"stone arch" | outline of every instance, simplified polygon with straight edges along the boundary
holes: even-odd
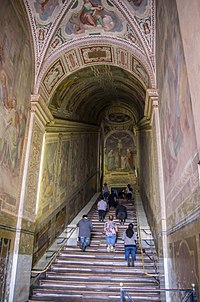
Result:
[[[103,64],[118,66],[123,69],[128,71],[136,76],[141,82],[145,88],[156,88],[156,83],[155,72],[151,60],[136,47],[134,48],[128,41],[121,41],[121,39],[106,37],[90,37],[88,38],[83,38],[78,41],[69,41],[67,46],[61,46],[56,53],[48,58],[44,63],[38,75],[38,78],[35,87],[35,93],[40,93],[46,95],[48,98],[56,89],[62,80],[73,72],[87,66]],[[49,89],[45,86],[45,82],[50,73],[58,66],[61,72],[53,84]]]

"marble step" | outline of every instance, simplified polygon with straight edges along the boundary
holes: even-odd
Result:
[[[37,299],[40,297],[43,299],[44,297],[50,299],[46,301],[56,301],[55,299],[61,298],[65,298],[66,300],[64,301],[67,301],[69,296],[71,299],[72,297],[77,298],[93,301],[98,301],[98,299],[100,299],[110,301],[112,298],[116,301],[120,301],[120,287],[113,289],[103,291],[100,287],[99,290],[90,290],[86,288],[83,288],[77,287],[77,290],[69,289],[70,290],[57,288],[55,289],[50,288],[46,287],[48,288],[42,288],[34,289],[33,292],[34,297]],[[134,301],[137,299],[144,302],[146,298],[146,301],[160,301],[160,297],[159,292],[155,291],[153,292],[149,292],[148,289],[143,289],[137,290],[138,289],[133,289],[129,291],[129,295],[131,296]]]
[[[120,283],[115,281],[111,282],[106,281],[102,282],[96,280],[92,282],[91,280],[85,280],[88,282],[81,282],[77,283],[73,282],[65,282],[62,280],[53,280],[47,279],[49,280],[42,280],[39,282],[39,286],[41,287],[53,289],[54,288],[72,290],[78,290],[76,289],[85,290],[89,290],[93,291],[95,288],[95,291],[101,290],[102,291],[114,290],[118,291],[120,287]],[[130,291],[139,290],[139,288],[141,288],[147,290],[151,289],[156,291],[158,288],[158,286],[154,284],[150,284],[140,283],[127,282],[123,282],[123,288],[126,290]]]
[[[74,271],[73,272],[67,271],[68,272],[49,271],[45,274],[47,279],[61,280],[65,280],[69,282],[83,282],[87,281],[87,283],[90,282],[100,281],[103,282],[107,281],[118,282],[118,284],[122,282],[123,284],[126,283],[139,284],[148,286],[152,284],[152,285],[156,285],[158,284],[154,278],[147,275],[141,274],[136,274],[134,273],[130,274],[130,270],[119,274],[119,271],[115,270],[114,272],[106,272],[102,270],[97,272],[99,273],[97,275],[95,270],[90,270],[92,271],[86,271],[81,273]]]
[[[62,264],[55,264],[57,263],[51,265],[51,271],[60,272],[71,272],[73,273],[79,271],[81,275],[84,272],[88,272],[86,273],[92,272],[96,272],[94,273],[99,274],[101,272],[108,274],[109,273],[124,274],[128,270],[130,274],[134,274],[135,276],[139,274],[143,276],[145,276],[146,275],[143,268],[140,265],[138,268],[137,263],[135,263],[135,267],[126,267],[124,262],[124,266],[120,265],[113,266],[113,264],[108,266],[100,265],[96,266],[92,264],[88,264],[87,266],[78,266],[77,263],[71,263],[73,264],[69,265],[66,267]],[[149,274],[155,275],[155,271],[153,267],[149,267],[148,269],[145,268]]]
[[[123,288],[127,290],[135,302],[160,301],[160,297],[158,289],[159,284],[154,277],[155,273],[153,261],[149,258],[148,254],[153,258],[156,254],[154,246],[146,249],[148,255],[141,256],[141,250],[137,249],[135,267],[127,267],[127,263],[124,259],[124,243],[121,238],[123,233],[130,222],[134,223],[134,229],[137,233],[137,221],[135,208],[133,204],[125,202],[128,212],[128,218],[124,225],[120,225],[118,220],[115,219],[119,229],[117,240],[115,247],[115,252],[109,254],[106,249],[106,238],[103,232],[104,222],[99,222],[98,212],[96,206],[87,214],[93,225],[93,229],[91,239],[91,245],[87,248],[85,252],[81,251],[78,242],[76,246],[71,246],[65,245],[60,252],[58,256],[46,273],[44,278],[39,280],[38,285],[32,289],[32,296],[30,301],[78,302],[105,302],[103,301],[115,302],[120,301],[120,284],[123,283]],[[145,270],[151,275],[147,275],[144,270],[142,264],[142,256],[145,263]],[[115,211],[111,210],[106,215],[105,221],[110,214],[115,215]]]

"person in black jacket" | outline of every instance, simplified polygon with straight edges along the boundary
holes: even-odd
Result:
[[[117,197],[113,190],[111,190],[111,192],[109,196],[108,197],[108,206],[109,210],[112,208],[116,209],[114,208],[116,208],[118,203],[117,202]]]
[[[122,204],[118,204],[116,208],[115,214],[116,216],[116,218],[118,218],[120,222],[120,224],[124,224],[127,218],[127,210],[126,206],[125,206]]]

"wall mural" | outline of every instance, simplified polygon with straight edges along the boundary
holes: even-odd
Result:
[[[70,142],[68,141],[63,141],[61,146],[60,159],[57,167],[58,171],[58,187],[57,196],[59,200],[63,198],[63,193],[65,196],[66,192],[66,187],[68,187],[69,183],[68,167],[69,153]]]
[[[1,1],[0,19],[5,28],[0,33],[0,190],[4,196],[2,197],[4,202],[14,205],[18,189],[18,180],[22,155],[27,116],[27,109],[29,105],[29,101],[31,92],[31,49],[26,37],[24,30],[18,20],[15,12],[10,2],[6,1]]]
[[[144,14],[146,10],[146,8],[148,4],[148,0],[127,0],[135,11],[140,14]]]
[[[134,143],[133,139],[131,135],[124,131],[125,132],[115,132],[109,135],[106,140],[105,145],[105,170],[107,173],[116,171],[117,172],[129,172],[134,171]]]
[[[40,216],[45,215],[43,214],[48,215],[48,211],[53,207],[54,200],[54,196],[53,192],[55,192],[54,188],[55,184],[56,170],[56,158],[58,142],[52,142],[46,144],[44,149],[43,166],[40,189],[40,198],[38,214]]]
[[[192,114],[191,99],[187,76],[186,66],[184,57],[182,44],[178,21],[177,10],[170,8],[167,16],[164,18],[165,22],[162,22],[160,30],[160,35],[165,35],[163,50],[161,54],[161,61],[164,62],[163,67],[159,70],[161,77],[161,81],[159,85],[159,89],[161,93],[161,99],[162,103],[161,110],[161,127],[163,143],[164,165],[165,180],[168,185],[172,185],[173,181],[176,177],[178,169],[182,171],[190,157],[193,157],[196,143],[195,138],[194,124]]]
[[[54,12],[56,7],[59,5],[59,1],[57,0],[49,0],[47,1],[35,0],[34,3],[35,10],[39,17],[42,21],[46,21],[51,17]],[[64,3],[64,0],[62,0],[62,3]]]
[[[103,6],[101,0],[83,0],[82,2],[83,4],[81,10],[75,13],[72,13],[68,23],[66,24],[65,29],[66,34],[70,35],[73,34],[77,34],[84,33],[86,30],[89,31],[96,29],[101,30],[101,29],[105,31],[117,31],[117,32],[121,31],[123,27],[120,19],[114,12],[110,11]]]

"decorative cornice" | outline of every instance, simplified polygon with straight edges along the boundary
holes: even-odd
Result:
[[[146,118],[146,119],[150,121],[152,117],[153,112],[153,108],[158,107],[158,90],[156,89],[147,89],[146,92],[145,104],[144,115]]]
[[[34,112],[42,124],[44,126],[46,126],[49,122],[53,123],[54,118],[51,113],[42,97],[38,94],[37,95],[33,94],[35,95],[31,95],[31,112]]]
[[[86,133],[91,132],[95,133],[99,132],[99,126],[90,124],[63,120],[56,119],[54,120],[48,124],[45,130],[46,130],[46,132],[56,133],[71,132],[75,133],[88,132]]]

